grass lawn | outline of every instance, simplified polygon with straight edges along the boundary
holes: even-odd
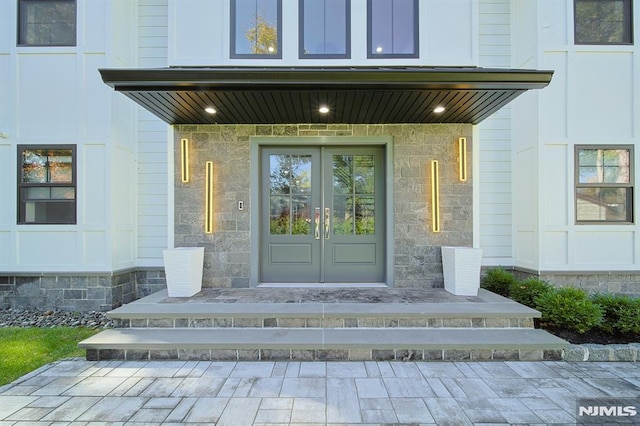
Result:
[[[85,350],[77,347],[78,342],[101,331],[85,328],[58,327],[54,328],[0,328],[0,387],[48,363],[61,359],[71,357],[85,357]]]

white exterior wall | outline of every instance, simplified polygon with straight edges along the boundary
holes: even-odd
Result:
[[[171,129],[168,125],[146,110],[136,106],[138,131],[137,135],[138,143],[138,234],[137,243],[138,253],[137,266],[162,266],[162,250],[170,245],[168,238],[168,212],[173,210],[168,198],[169,177],[173,175],[168,170],[168,141],[170,137]],[[138,43],[138,67],[143,68],[158,68],[167,66],[168,44],[168,0],[139,0]],[[119,94],[131,104],[130,100]]]
[[[135,149],[131,131],[134,122],[127,118],[128,104],[120,101],[101,81],[98,68],[113,66],[134,65],[130,44],[129,24],[137,19],[130,0],[77,0],[77,47],[16,47],[17,2],[0,1],[0,124],[0,128],[9,134],[8,138],[0,140],[0,199],[4,201],[0,213],[0,272],[9,273],[108,271],[134,266],[136,247],[131,244],[135,229],[135,191],[130,183],[136,180],[133,158]],[[17,147],[21,144],[74,144],[77,148],[77,225],[17,225]],[[112,25],[117,17],[120,26]]]
[[[512,4],[514,36],[513,65],[555,70],[551,85],[538,93],[530,93],[513,102],[514,169],[519,171],[514,177],[514,228],[515,266],[542,271],[632,271],[640,268],[638,225],[576,225],[574,193],[574,147],[578,144],[623,144],[636,145],[638,141],[640,91],[637,83],[640,79],[640,66],[637,44],[639,9],[634,7],[635,46],[578,46],[573,44],[573,8],[571,0],[520,0]],[[634,157],[636,184],[638,180],[639,152],[636,148]],[[634,206],[636,224],[638,220],[638,201]]]
[[[512,244],[512,203],[511,124],[511,107],[507,105],[477,126],[475,141],[479,152],[477,185],[478,202],[474,213],[479,219],[479,245],[483,250],[483,265],[513,265]],[[509,68],[511,64],[511,23],[510,0],[479,0],[479,65],[483,67]]]
[[[290,65],[302,66],[335,65],[400,65],[469,66],[477,65],[478,57],[476,36],[478,27],[477,0],[419,0],[419,10],[421,29],[419,43],[420,57],[415,59],[367,59],[367,27],[366,0],[351,0],[351,59],[332,59],[314,60],[298,58],[298,0],[283,0],[282,59],[229,59],[230,41],[230,14],[229,1],[191,0],[169,0],[169,66],[213,66],[236,65],[267,66]]]

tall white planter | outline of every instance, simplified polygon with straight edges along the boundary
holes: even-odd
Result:
[[[163,250],[163,256],[168,294],[169,297],[188,297],[192,296],[200,291],[202,286],[203,265],[204,255],[204,247],[180,247],[178,248]]]
[[[480,273],[482,257],[482,249],[466,247],[442,247],[442,256],[444,279],[445,290],[455,295],[466,296],[477,296],[480,285]]]

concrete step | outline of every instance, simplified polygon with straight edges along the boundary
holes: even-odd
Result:
[[[533,327],[533,318],[540,318],[540,312],[511,301],[510,303],[500,302],[473,303],[274,303],[134,303],[126,305],[109,312],[108,316],[116,320],[119,327],[132,328],[164,327],[169,328],[223,328],[230,327],[247,328],[269,328],[273,327],[292,328],[421,327],[453,327],[490,328]]]
[[[335,328],[287,329],[244,328],[238,329],[177,328],[172,330],[162,328],[130,329],[106,330],[81,342],[78,346],[87,350],[87,360],[117,359],[137,360],[156,359],[205,360],[420,360],[428,361],[457,360],[529,360],[562,359],[564,349],[570,347],[567,342],[539,329],[451,328],[418,329],[414,328],[365,329]]]

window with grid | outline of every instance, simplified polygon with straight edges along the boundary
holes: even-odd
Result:
[[[350,58],[350,0],[299,0],[300,50],[299,54],[300,58]]]
[[[576,174],[575,179],[576,223],[633,223],[633,146],[592,146],[585,145],[576,147]]]
[[[368,0],[367,6],[368,24],[368,58],[418,58],[418,0]]]
[[[282,45],[282,7],[281,0],[231,0],[231,58],[271,58],[278,59],[283,57],[281,51]]]
[[[76,46],[76,0],[18,0],[18,46]]]
[[[18,145],[18,198],[18,224],[76,224],[76,181],[75,146],[69,145],[29,146],[25,145]]]
[[[632,0],[574,0],[574,24],[575,44],[604,44],[621,45],[633,43],[632,24]]]

